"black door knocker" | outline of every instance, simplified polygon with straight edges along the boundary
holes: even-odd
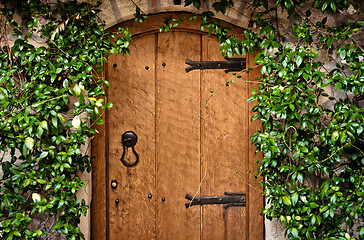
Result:
[[[120,159],[124,165],[129,167],[134,166],[138,163],[139,159],[139,156],[135,150],[134,147],[136,145],[137,141],[137,136],[134,132],[130,131],[126,131],[122,136],[123,153],[121,159]],[[134,154],[135,154],[136,158],[135,162],[131,163],[126,162],[124,159],[128,147],[131,147]]]

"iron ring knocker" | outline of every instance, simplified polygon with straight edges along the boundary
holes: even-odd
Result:
[[[120,159],[123,164],[128,167],[131,167],[136,165],[139,161],[139,156],[135,150],[134,147],[136,145],[137,141],[137,136],[134,132],[130,131],[126,131],[122,136],[123,153],[121,159]],[[124,160],[125,155],[126,151],[126,148],[130,147],[131,147],[136,159],[133,163],[129,163]]]

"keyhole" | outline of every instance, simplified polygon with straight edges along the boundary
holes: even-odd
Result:
[[[119,200],[117,199],[115,200],[116,208],[118,211]]]
[[[116,189],[118,185],[117,179],[116,181],[115,179],[111,181],[111,187],[114,189]]]
[[[128,150],[130,148],[126,148],[126,153],[125,153],[127,161],[129,162],[130,158]]]

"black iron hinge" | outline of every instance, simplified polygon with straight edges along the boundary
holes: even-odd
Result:
[[[246,204],[246,194],[244,193],[231,193],[225,192],[224,195],[226,196],[220,196],[200,197],[198,196],[194,197],[188,194],[184,197],[188,200],[190,200],[191,201],[185,204],[186,208],[188,208],[191,206],[196,205],[217,204],[225,204],[224,207],[226,209],[230,207],[237,206],[245,206]]]
[[[226,58],[225,57],[226,61],[192,61],[188,59],[186,59],[185,63],[191,66],[185,69],[187,73],[193,70],[198,69],[226,69],[225,71],[226,73],[231,72],[237,72],[246,69],[246,58]]]

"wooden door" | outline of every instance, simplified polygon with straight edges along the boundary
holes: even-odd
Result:
[[[201,33],[183,29],[176,29],[167,33],[150,32],[136,36],[130,46],[131,56],[111,55],[105,73],[110,85],[108,92],[109,99],[114,105],[106,114],[106,124],[93,142],[93,152],[97,159],[94,164],[93,195],[93,239],[156,239],[161,240],[196,239],[263,239],[263,220],[258,214],[263,202],[252,175],[247,172],[256,170],[256,157],[250,143],[249,137],[255,127],[250,122],[248,96],[253,87],[245,82],[254,78],[255,72],[242,74],[241,80],[234,78],[235,82],[226,87],[225,83],[233,78],[231,74],[227,74],[222,70],[196,70],[186,73],[185,58],[197,61],[210,61],[223,60],[215,38]],[[210,205],[185,207],[185,195],[204,196],[223,196],[224,192],[239,193],[247,193],[247,206],[225,208],[221,205]],[[125,131],[134,131],[139,138],[135,147],[140,159],[136,166],[130,167],[123,165],[120,159],[123,153],[121,137]],[[126,161],[135,161],[135,156],[130,147],[126,154]],[[117,181],[117,188],[111,187],[111,181]],[[248,56],[247,63],[251,64],[252,60]]]

